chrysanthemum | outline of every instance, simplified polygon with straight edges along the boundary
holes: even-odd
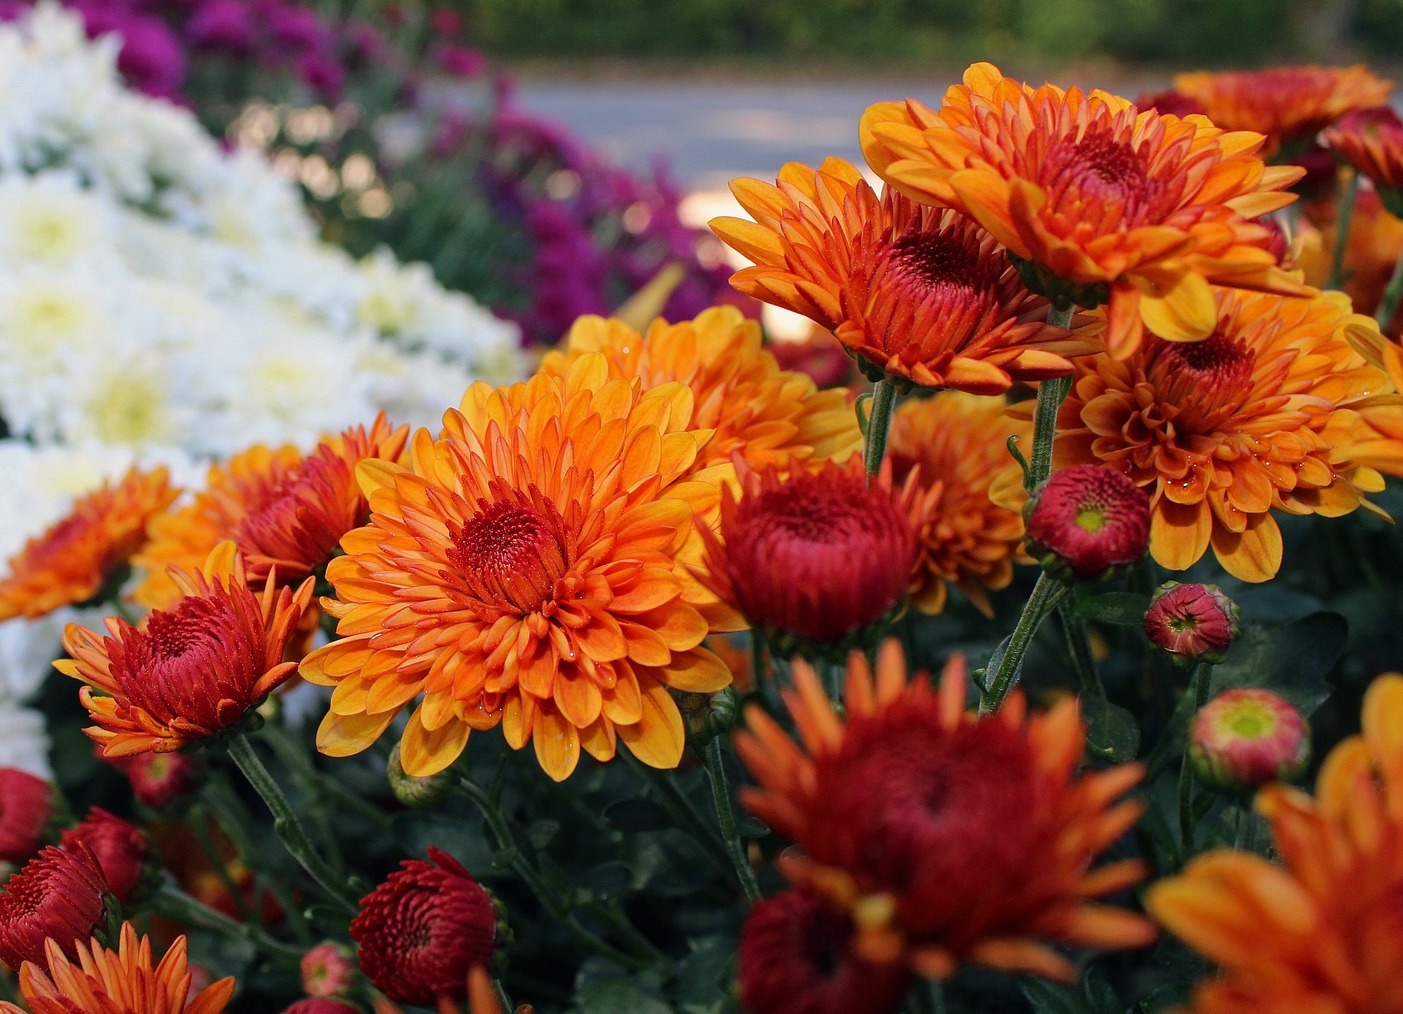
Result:
[[[0,620],[21,616],[33,619],[66,605],[83,602],[98,594],[110,576],[146,541],[148,522],[171,504],[180,491],[170,485],[168,471],[162,467],[144,473],[132,467],[117,484],[107,483],[76,501],[67,515],[42,534],[29,540],[20,552],[8,561],[8,572],[0,581]]]
[[[619,738],[648,765],[670,767],[679,762],[684,743],[682,719],[668,689],[714,693],[730,681],[724,662],[699,644],[723,612],[685,568],[701,547],[692,518],[715,510],[729,464],[688,476],[702,440],[690,428],[693,399],[687,386],[674,382],[642,390],[640,381],[610,380],[604,356],[580,356],[561,379],[540,373],[529,382],[498,389],[477,383],[465,393],[460,411],[449,411],[439,440],[420,430],[411,442],[408,469],[386,463],[358,470],[372,508],[370,524],[348,534],[326,573],[338,596],[322,604],[339,619],[338,639],[302,661],[303,677],[336,688],[317,737],[321,751],[338,756],[356,753],[375,741],[407,703],[424,693],[400,740],[403,769],[415,777],[435,774],[458,758],[472,730],[500,725],[513,749],[532,743],[543,769],[558,781],[574,771],[581,749],[602,760],[612,758]]]
[[[108,637],[73,623],[66,628],[63,643],[70,657],[53,663],[60,672],[84,682],[79,698],[97,724],[86,731],[108,757],[174,751],[235,727],[274,689],[294,674],[297,663],[283,661],[285,649],[311,599],[313,582],[310,577],[296,590],[274,586],[271,574],[259,595],[248,585],[242,561],[230,541],[216,546],[203,569],[192,574],[173,568],[176,585],[185,594],[172,609],[152,611],[136,627],[115,616],[105,620]]]
[[[108,887],[98,862],[92,852],[81,846],[72,850],[48,846],[18,872],[11,874],[0,889],[0,962],[16,970],[25,962],[42,962],[48,946],[56,946],[60,952],[71,956],[104,922],[110,897]]]
[[[756,263],[734,274],[732,284],[743,293],[800,313],[832,331],[871,376],[889,376],[927,387],[949,387],[982,394],[1002,393],[1014,382],[1070,373],[1067,355],[1095,351],[1096,345],[1070,338],[1065,330],[1045,325],[1047,301],[1028,292],[1001,246],[972,220],[951,212],[923,207],[893,191],[880,198],[854,167],[840,159],[830,158],[817,170],[794,162],[783,167],[775,187],[752,178],[733,181],[733,194],[756,221],[720,217],[710,224],[719,237]]]
[[[131,923],[123,923],[116,952],[103,947],[97,940],[76,944],[76,957],[70,960],[53,940],[47,943],[42,962],[26,963],[20,971],[19,988],[32,1014],[218,1014],[227,1006],[236,985],[233,978],[220,979],[191,998],[191,976],[188,970],[186,937],[178,937],[157,965],[153,966],[150,939],[138,936]],[[0,1014],[25,1014],[24,1009],[8,1002],[0,1002]]]
[[[44,830],[53,812],[53,788],[50,782],[17,768],[3,767],[0,771],[0,862],[19,863],[25,861],[38,851]]]
[[[1353,110],[1322,132],[1322,140],[1342,159],[1373,182],[1385,206],[1396,217],[1403,217],[1403,120],[1390,106]]]
[[[1148,499],[1142,488],[1123,472],[1089,463],[1057,470],[1033,493],[1025,514],[1029,548],[1047,570],[1065,579],[1094,580],[1104,578],[1138,564],[1145,556],[1149,538],[1150,517]]]
[[[976,64],[948,91],[938,113],[914,101],[876,103],[863,116],[860,133],[867,160],[888,183],[917,200],[960,210],[984,226],[1038,277],[1034,286],[1064,305],[1109,303],[1107,345],[1118,357],[1137,347],[1144,326],[1165,338],[1191,342],[1207,337],[1215,326],[1210,283],[1287,292],[1300,291],[1264,247],[1267,231],[1248,220],[1289,204],[1294,198],[1282,191],[1302,174],[1298,168],[1265,166],[1257,153],[1264,139],[1248,133],[1227,133],[1196,116],[1183,118],[1137,109],[1127,100],[1095,89],[1088,94],[1047,84],[1036,88],[1005,78],[990,64]]]
[[[912,574],[912,605],[925,614],[941,613],[947,602],[949,584],[954,584],[984,616],[994,615],[988,592],[1008,587],[1013,575],[1012,562],[1019,557],[1024,531],[1022,515],[990,501],[989,491],[995,476],[1014,465],[1006,444],[1019,427],[1004,415],[1004,399],[981,398],[950,391],[925,399],[907,399],[896,408],[889,433],[888,454],[895,482],[905,484],[914,471],[920,487],[913,500],[919,525],[919,558]]]
[[[975,964],[1071,980],[1075,966],[1050,945],[1132,948],[1154,936],[1146,919],[1128,912],[1086,902],[1141,880],[1145,871],[1139,861],[1118,862],[1092,872],[1091,862],[1134,823],[1142,808],[1133,802],[1112,803],[1142,776],[1137,764],[1076,776],[1083,750],[1083,732],[1075,699],[1065,698],[1044,715],[1028,716],[1021,696],[1013,695],[996,715],[980,720],[965,710],[966,673],[962,662],[948,665],[937,691],[923,675],[908,683],[899,647],[893,641],[881,649],[875,676],[860,655],[849,661],[844,718],[839,718],[810,667],[797,661],[794,687],[784,694],[801,739],[797,745],[760,709],[752,707],[735,745],[760,786],[742,791],[743,804],[803,852],[783,861],[787,878],[849,912],[856,929],[855,953],[878,962],[900,955],[922,976],[946,978],[961,964]]]
[[[1403,221],[1385,210],[1377,191],[1365,188],[1358,192],[1348,232],[1343,263],[1343,289],[1350,297],[1354,307],[1363,313],[1372,313],[1378,308],[1403,247]],[[1339,231],[1334,202],[1311,202],[1304,218],[1296,223],[1296,262],[1309,284],[1323,287],[1329,283]],[[1400,332],[1400,315],[1396,313],[1393,320],[1385,323],[1384,332],[1396,337]]]
[[[355,480],[356,464],[365,459],[397,460],[408,437],[408,427],[393,428],[382,413],[369,428],[357,426],[324,440],[306,457],[290,446],[272,450],[260,444],[209,470],[207,489],[197,494],[193,504],[153,520],[151,542],[134,560],[150,571],[134,598],[156,608],[169,608],[180,595],[166,568],[173,566],[193,570],[221,540],[232,540],[242,555],[250,581],[261,582],[275,569],[279,584],[294,585],[323,568],[335,552],[341,536],[365,521],[369,507]]]
[[[1363,428],[1354,406],[1389,388],[1385,376],[1352,348],[1346,333],[1357,328],[1377,334],[1369,320],[1351,312],[1347,296],[1320,292],[1308,300],[1217,290],[1217,323],[1211,339],[1195,344],[1170,343],[1151,336],[1135,354],[1121,363],[1104,358],[1084,361],[1059,416],[1054,468],[1094,462],[1123,471],[1150,494],[1151,508],[1150,553],[1161,566],[1181,571],[1199,560],[1210,546],[1225,570],[1244,581],[1265,581],[1279,570],[1283,540],[1271,510],[1336,517],[1365,504],[1363,493],[1381,490],[1382,476],[1352,458]]]
[[[1251,853],[1217,850],[1190,862],[1181,876],[1156,883],[1147,894],[1147,906],[1159,921],[1219,967],[1218,977],[1196,987],[1190,1010],[1195,1014],[1300,1014],[1317,1011],[1335,1014],[1398,1014],[1403,1011],[1403,987],[1397,972],[1403,961],[1403,924],[1398,915],[1403,889],[1403,742],[1397,734],[1398,716],[1403,713],[1403,677],[1391,673],[1376,680],[1364,697],[1363,734],[1341,742],[1324,761],[1313,797],[1284,785],[1269,786],[1257,796],[1257,808],[1269,821],[1282,866]]]
[[[1218,126],[1231,131],[1253,131],[1268,136],[1265,155],[1269,156],[1285,144],[1311,137],[1349,110],[1375,107],[1387,103],[1393,84],[1372,74],[1365,66],[1333,67],[1306,65],[1274,67],[1248,72],[1195,72],[1175,75],[1174,90],[1200,105],[1207,117]]]
[[[738,500],[729,487],[723,491],[719,534],[700,529],[706,544],[705,566],[696,572],[701,581],[768,638],[777,655],[840,649],[839,658],[904,603],[918,549],[909,493],[893,490],[887,474],[869,484],[861,458],[855,455],[844,469],[830,462],[818,472],[741,471],[742,492]]]
[[[563,378],[570,364],[581,356],[595,351],[606,356],[610,379],[640,379],[645,389],[664,383],[681,382],[693,392],[694,408],[689,428],[702,436],[710,432],[690,472],[729,461],[737,450],[753,468],[801,462],[843,461],[862,446],[862,438],[844,390],[819,390],[808,375],[780,369],[773,355],[762,347],[760,326],[733,307],[716,307],[704,311],[693,320],[669,324],[659,318],[642,335],[621,320],[587,316],[575,321],[561,350],[546,353],[540,371]]]
[[[109,889],[120,904],[125,906],[130,902],[142,880],[152,856],[152,843],[149,837],[138,827],[100,807],[93,806],[81,823],[62,832],[59,843],[64,850],[75,851],[80,846],[86,847],[97,861]]]

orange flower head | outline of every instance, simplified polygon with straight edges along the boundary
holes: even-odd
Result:
[[[692,392],[679,382],[645,388],[637,378],[611,380],[604,355],[581,355],[560,378],[543,373],[524,383],[498,389],[479,383],[468,389],[459,410],[450,410],[438,440],[420,430],[411,441],[407,468],[381,462],[357,472],[371,503],[371,523],[348,534],[326,573],[338,596],[322,603],[339,620],[337,640],[304,658],[301,674],[314,683],[336,687],[318,734],[319,749],[336,757],[361,751],[377,739],[406,704],[423,694],[400,739],[402,769],[415,778],[434,774],[458,759],[472,730],[502,725],[507,742],[518,750],[530,741],[545,772],[559,781],[575,770],[581,749],[602,761],[613,757],[620,738],[640,760],[658,768],[677,765],[684,745],[683,721],[668,688],[709,694],[731,680],[723,660],[699,645],[708,632],[731,617],[687,570],[702,548],[693,517],[715,515],[721,482],[735,476],[731,464],[690,473],[703,439],[691,428]]]
[[[53,663],[59,671],[84,683],[79,698],[97,724],[85,730],[107,757],[178,750],[234,728],[274,689],[296,673],[296,663],[283,661],[284,653],[311,598],[313,581],[310,577],[296,590],[276,587],[270,573],[260,596],[248,585],[243,563],[230,541],[217,545],[201,571],[190,573],[172,567],[173,577],[184,596],[171,610],[155,610],[135,626],[113,616],[105,621],[108,637],[69,623],[62,642],[70,657]]]
[[[827,460],[844,461],[862,446],[862,437],[844,389],[820,391],[806,374],[780,369],[773,355],[762,346],[760,326],[733,307],[716,307],[704,311],[693,320],[670,324],[659,318],[642,335],[621,320],[582,316],[572,327],[561,349],[545,354],[540,372],[563,378],[570,364],[587,354],[603,353],[609,365],[609,379],[640,379],[645,390],[660,384],[681,382],[693,392],[694,406],[689,428],[705,441],[690,472],[729,462],[737,451],[754,468],[803,462],[816,466]]]
[[[965,710],[967,676],[962,659],[948,665],[937,690],[923,674],[908,682],[899,646],[891,641],[881,649],[875,675],[857,653],[849,660],[844,719],[839,718],[810,666],[797,660],[794,687],[783,692],[801,739],[794,743],[771,718],[752,705],[735,745],[759,786],[743,790],[742,801],[751,812],[797,844],[802,854],[783,860],[787,878],[848,912],[857,928],[855,953],[878,963],[902,955],[919,975],[945,979],[964,962],[1070,980],[1075,966],[1048,944],[1133,948],[1153,939],[1152,927],[1138,915],[1086,902],[1141,880],[1145,871],[1140,861],[1119,862],[1091,872],[1091,862],[1134,824],[1143,808],[1135,802],[1112,803],[1142,776],[1137,764],[1079,776],[1074,773],[1083,752],[1083,731],[1075,698],[1064,698],[1044,715],[1028,716],[1021,696],[1014,695],[996,715],[980,720]]]
[[[819,472],[798,472],[783,476],[774,468],[758,473],[740,469],[743,492],[737,501],[730,488],[723,489],[719,537],[703,526],[700,532],[707,545],[705,569],[696,571],[699,579],[768,638],[774,652],[782,657],[813,652],[843,657],[887,622],[906,601],[911,571],[917,560],[917,540],[911,517],[911,495],[892,490],[888,473],[869,484],[860,456],[854,456],[845,469],[830,462]]]
[[[1045,324],[1046,301],[1027,291],[1001,245],[971,219],[952,212],[923,207],[890,190],[881,199],[850,163],[831,157],[817,170],[794,162],[784,166],[775,187],[750,178],[733,181],[732,191],[754,221],[720,217],[710,224],[718,236],[756,264],[733,275],[732,284],[741,292],[805,315],[831,331],[872,379],[889,378],[926,387],[949,387],[981,394],[1002,393],[1015,381],[1065,375],[1072,368],[1066,356],[1095,351],[1098,346]]]
[[[1339,517],[1365,504],[1364,494],[1382,489],[1382,476],[1353,462],[1366,435],[1356,406],[1389,389],[1384,373],[1358,353],[1349,340],[1353,331],[1370,332],[1381,342],[1371,321],[1353,313],[1343,293],[1317,293],[1310,299],[1283,299],[1274,295],[1216,290],[1218,322],[1210,339],[1193,345],[1152,338],[1123,363],[1103,358],[1084,361],[1059,415],[1053,468],[1091,463],[1122,471],[1149,494],[1151,506],[1150,553],[1159,565],[1179,571],[1197,562],[1210,546],[1222,567],[1241,580],[1260,583],[1275,575],[1282,561],[1282,537],[1272,511]]]
[[[1362,188],[1358,193],[1346,241],[1347,245],[1343,263],[1344,289],[1355,307],[1364,312],[1373,312],[1379,305],[1403,247],[1403,220],[1385,210],[1377,190]],[[1328,284],[1339,233],[1337,217],[1333,202],[1313,202],[1305,209],[1306,215],[1296,226],[1296,261],[1309,284],[1319,286]],[[1396,338],[1403,329],[1403,314],[1395,313],[1394,319],[1383,326],[1384,332]]]
[[[1403,120],[1390,106],[1348,112],[1323,132],[1322,139],[1342,159],[1372,181],[1385,208],[1396,218],[1403,218]]]
[[[67,515],[39,536],[29,539],[21,550],[8,561],[8,572],[0,581],[0,620],[23,616],[29,618],[42,616],[62,607],[93,599],[146,540],[148,523],[177,497],[180,489],[170,486],[168,471],[161,466],[147,473],[131,468],[116,485],[106,481],[97,490],[76,500]]]
[[[940,392],[927,399],[906,399],[894,412],[887,444],[894,479],[900,484],[916,481],[920,490],[913,496],[913,510],[919,526],[919,558],[912,573],[911,604],[923,614],[943,612],[951,583],[986,617],[994,616],[988,593],[1007,587],[1013,578],[1013,562],[1020,557],[1025,524],[1020,513],[990,501],[990,488],[996,475],[1013,465],[1006,443],[1019,429],[1005,414],[1003,398],[979,398],[956,392]]]
[[[47,943],[42,961],[25,963],[20,972],[19,988],[32,1014],[219,1014],[224,1011],[234,991],[235,979],[225,977],[190,997],[192,977],[188,967],[186,938],[180,935],[158,964],[153,967],[150,938],[138,936],[132,924],[123,922],[116,952],[108,949],[96,940],[75,945],[76,957],[70,960],[52,939]],[[0,1014],[26,1014],[24,1009],[8,1002],[0,1002]]]
[[[1295,197],[1283,191],[1303,173],[1295,167],[1267,167],[1258,155],[1262,136],[1222,131],[1200,116],[1163,115],[1102,91],[1065,90],[1049,84],[1036,88],[1005,78],[990,64],[976,64],[947,92],[939,112],[913,101],[876,103],[863,116],[860,133],[867,160],[888,183],[914,199],[956,209],[976,219],[1022,263],[1025,280],[1060,306],[1109,304],[1106,344],[1118,358],[1133,352],[1146,326],[1162,338],[1193,342],[1208,337],[1215,325],[1210,283],[1291,293],[1302,291],[1265,248],[1267,231],[1249,220],[1289,204]]]
[[[1372,74],[1365,66],[1335,67],[1307,66],[1281,66],[1246,72],[1205,72],[1179,73],[1174,79],[1174,90],[1198,104],[1211,122],[1230,131],[1253,131],[1267,136],[1266,155],[1270,156],[1283,146],[1312,139],[1317,132],[1351,110],[1372,108],[1387,103],[1393,84]]]
[[[250,581],[260,582],[276,570],[278,583],[291,587],[324,568],[345,532],[363,523],[369,509],[353,475],[359,462],[369,459],[394,460],[401,454],[408,436],[408,427],[392,427],[382,412],[368,431],[361,425],[324,440],[306,457],[289,445],[274,451],[260,444],[209,470],[208,485],[189,506],[153,521],[151,542],[135,561],[150,573],[134,597],[141,603],[156,608],[169,608],[181,595],[168,571],[172,565],[195,570],[219,542],[232,539],[241,554]]]
[[[1280,866],[1254,854],[1218,849],[1196,858],[1179,875],[1151,886],[1145,904],[1158,921],[1217,966],[1218,975],[1196,987],[1189,1010],[1195,1014],[1297,1014],[1313,1010],[1337,1014],[1403,1014],[1403,988],[1396,971],[1403,963],[1403,927],[1397,906],[1403,894],[1403,741],[1398,734],[1398,716],[1403,713],[1403,677],[1395,673],[1378,677],[1365,694],[1361,735],[1346,739],[1334,748],[1321,767],[1314,797],[1284,784],[1270,785],[1258,794],[1256,806],[1270,824]]]

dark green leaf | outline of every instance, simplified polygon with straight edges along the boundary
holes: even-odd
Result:
[[[1082,700],[1082,714],[1088,725],[1087,738],[1087,749],[1096,757],[1116,763],[1123,763],[1133,759],[1137,753],[1140,741],[1140,731],[1134,716],[1127,710],[1100,698],[1086,696]]]
[[[1073,607],[1073,612],[1080,619],[1112,625],[1138,627],[1143,625],[1145,615],[1150,603],[1150,596],[1129,592],[1112,592],[1080,599]]]
[[[611,827],[627,832],[656,831],[672,826],[665,810],[654,801],[641,798],[631,798],[617,801],[606,808],[605,817]]]

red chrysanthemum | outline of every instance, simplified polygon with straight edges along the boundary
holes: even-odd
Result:
[[[1169,581],[1157,589],[1144,619],[1144,629],[1151,642],[1176,665],[1192,665],[1202,662],[1215,664],[1221,660],[1239,632],[1237,604],[1213,584],[1185,584]]]
[[[740,998],[750,1014],[884,1014],[898,1010],[913,977],[903,962],[873,962],[853,952],[855,930],[849,914],[806,892],[788,891],[758,902],[748,913],[739,944],[738,962]]]
[[[1022,696],[1014,693],[995,715],[980,719],[966,712],[967,673],[960,660],[948,665],[938,692],[922,674],[908,683],[899,645],[890,641],[880,652],[875,677],[861,654],[853,653],[841,719],[810,666],[795,662],[793,687],[783,691],[803,745],[796,744],[760,707],[747,708],[748,731],[737,735],[736,748],[760,785],[741,791],[744,805],[800,849],[781,860],[786,878],[848,912],[855,927],[854,952],[877,963],[903,959],[920,975],[944,979],[966,962],[1070,980],[1075,966],[1049,944],[1132,948],[1153,939],[1152,927],[1140,915],[1088,902],[1141,880],[1145,871],[1139,861],[1118,862],[1092,872],[1091,863],[1137,820],[1141,805],[1114,801],[1142,776],[1137,764],[1076,776],[1085,741],[1075,699],[1065,698],[1043,715],[1028,716]]]
[[[0,861],[18,863],[26,861],[38,850],[41,836],[52,812],[52,787],[50,783],[27,772],[13,768],[0,768]]]
[[[152,844],[147,835],[134,825],[99,807],[93,807],[81,823],[63,832],[59,844],[61,848],[73,851],[84,845],[93,854],[112,893],[121,904],[127,904],[141,881],[151,858]]]
[[[1071,367],[1067,356],[1092,352],[1099,347],[1046,324],[1046,300],[1029,292],[1000,244],[973,220],[949,211],[924,207],[892,190],[880,198],[855,167],[833,157],[816,170],[794,162],[784,166],[775,186],[751,179],[735,180],[731,190],[756,221],[720,217],[710,224],[717,235],[756,264],[734,274],[732,284],[741,292],[805,315],[831,331],[872,377],[888,376],[928,387],[948,387],[980,394],[1002,393],[1016,380],[1032,380],[1067,374]]]
[[[454,858],[437,849],[428,849],[428,860],[407,860],[360,902],[360,911],[350,924],[350,936],[357,942],[360,968],[378,989],[397,1002],[431,1006],[441,997],[465,999],[470,968],[490,961],[495,947],[497,917],[491,897]]]
[[[768,635],[784,655],[792,653],[795,639],[816,646],[840,645],[891,613],[904,599],[917,556],[916,533],[910,516],[909,498],[891,488],[888,475],[869,484],[857,455],[845,469],[829,462],[819,472],[796,472],[784,477],[773,467],[758,473],[739,468],[743,492],[738,501],[729,487],[723,489],[719,537],[702,525],[698,526],[706,545],[705,569],[697,571],[699,579],[756,628]]]
[[[1392,107],[1382,106],[1371,109],[1350,111],[1322,133],[1322,139],[1337,155],[1374,183],[1383,204],[1394,217],[1403,218],[1403,120]]]
[[[50,845],[18,872],[11,875],[0,890],[0,961],[17,970],[26,961],[45,964],[45,940],[52,940],[68,958],[75,956],[77,946],[85,943],[104,922],[110,895],[101,868],[92,853],[82,846],[72,851]]]
[[[1033,495],[1026,512],[1027,534],[1031,553],[1041,559],[1048,570],[1085,580],[1102,577],[1115,569],[1133,565],[1143,559],[1149,544],[1150,512],[1148,494],[1122,472],[1093,465],[1081,465],[1056,471]]]
[[[212,551],[204,569],[192,575],[171,568],[184,597],[169,611],[155,610],[135,626],[113,616],[105,621],[108,637],[71,623],[65,630],[64,648],[73,657],[53,663],[60,672],[84,682],[79,698],[98,726],[86,730],[108,756],[173,751],[233,728],[274,689],[296,673],[296,662],[284,662],[284,653],[311,598],[314,579],[308,578],[297,591],[275,587],[271,573],[260,596],[248,586],[241,558],[229,541]]]
[[[165,467],[143,473],[132,467],[117,484],[107,483],[74,503],[68,514],[40,535],[27,541],[21,551],[9,560],[7,572],[0,584],[0,620],[21,616],[32,618],[45,615],[63,606],[84,602],[99,594],[107,580],[146,542],[148,521],[166,509],[180,492],[170,485]]]

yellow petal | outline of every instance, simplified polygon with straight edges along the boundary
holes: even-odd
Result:
[[[1211,287],[1203,277],[1191,271],[1185,271],[1175,276],[1157,276],[1154,280],[1155,284],[1143,285],[1140,306],[1141,319],[1149,330],[1164,340],[1189,342],[1203,340],[1212,334],[1217,322],[1217,307]]]

